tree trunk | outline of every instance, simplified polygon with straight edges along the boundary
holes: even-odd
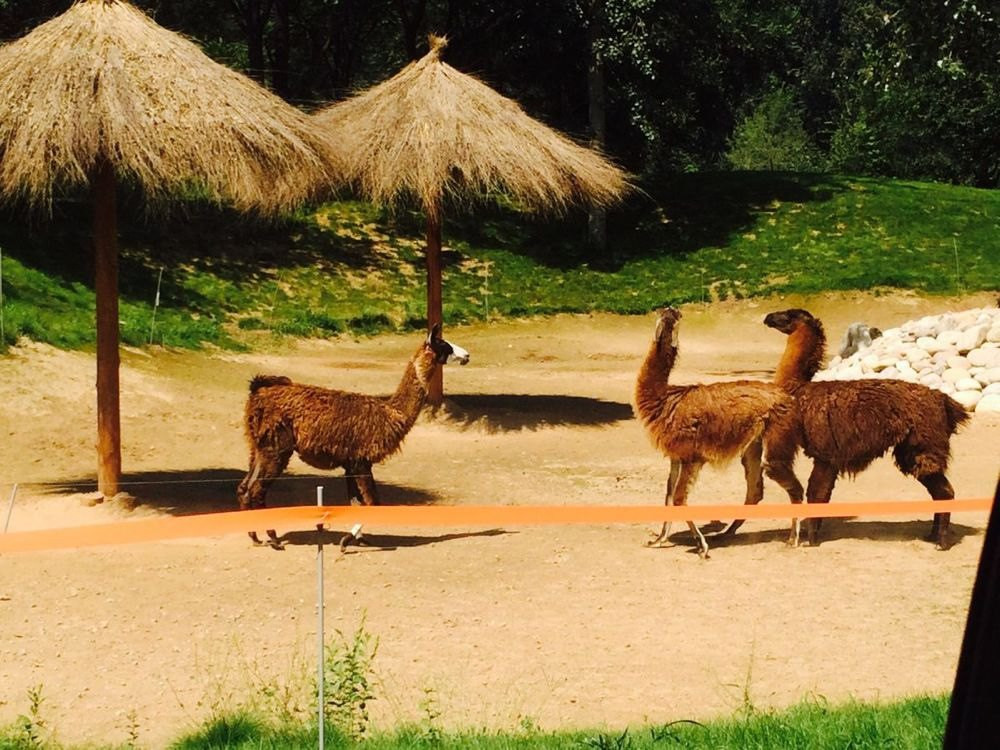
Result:
[[[94,206],[94,237],[97,351],[97,414],[98,490],[107,498],[117,494],[121,471],[119,381],[118,255],[116,216],[116,178],[113,165],[102,159],[97,168],[92,183],[92,198]]]
[[[290,62],[290,17],[289,0],[275,0],[275,14],[276,18],[272,40],[273,69],[271,78],[273,91],[278,95],[285,98],[290,96],[289,66]]]
[[[591,133],[591,145],[602,150],[606,141],[606,88],[605,65],[599,50],[599,43],[602,31],[601,12],[600,2],[592,4],[588,26],[589,58],[588,71],[588,110]],[[588,224],[588,240],[591,248],[603,253],[607,251],[606,208],[599,206],[594,206],[590,208]]]
[[[402,29],[402,40],[404,49],[410,60],[418,59],[417,46],[417,36],[424,17],[426,0],[416,0],[411,4],[404,0],[395,0],[399,12]]]
[[[270,14],[270,2],[263,0],[246,0],[242,4],[238,2],[234,3],[243,16],[242,21],[247,43],[248,67],[248,75],[258,81],[266,81],[266,65],[264,51],[264,34],[268,18]]]
[[[441,220],[432,212],[428,212],[426,235],[427,245],[426,249],[427,295],[427,327],[429,332],[435,324],[442,323],[442,270],[441,247]],[[440,406],[443,401],[443,367],[437,367],[428,385],[428,403],[434,406]]]

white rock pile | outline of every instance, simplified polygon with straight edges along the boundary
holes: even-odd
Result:
[[[1000,308],[980,308],[924,317],[885,331],[869,345],[843,360],[836,355],[826,368],[815,376],[814,380],[840,380],[866,378],[893,378],[921,384],[946,392],[973,412],[1000,412]],[[876,325],[878,321],[865,321]]]

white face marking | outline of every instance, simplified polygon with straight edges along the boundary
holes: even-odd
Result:
[[[445,341],[452,347],[452,352],[447,359],[447,363],[457,362],[463,365],[467,364],[469,362],[470,358],[468,351],[450,342]]]

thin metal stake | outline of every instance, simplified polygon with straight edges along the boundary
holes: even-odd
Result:
[[[156,311],[160,303],[160,293],[163,270],[162,265],[159,272],[155,298],[151,318],[151,322],[149,342],[151,346],[153,343],[154,330]]]
[[[324,565],[323,524],[318,524],[317,572],[318,588],[317,620],[318,642],[318,657],[317,672],[318,694],[318,744],[319,750],[325,750],[325,671],[324,612]],[[317,506],[323,506],[323,486],[317,486]]]
[[[15,483],[12,488],[4,526],[4,532],[6,535],[8,528],[14,504],[19,484]]]

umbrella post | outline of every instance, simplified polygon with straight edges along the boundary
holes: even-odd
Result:
[[[428,211],[426,235],[427,309],[427,327],[429,332],[436,324],[442,323],[442,269],[441,246],[441,224],[438,211]],[[428,403],[434,406],[440,406],[443,402],[443,367],[436,367],[428,385]]]
[[[94,239],[97,348],[97,411],[98,433],[97,445],[98,459],[98,489],[107,499],[117,494],[121,471],[119,379],[119,362],[118,256],[116,216],[116,178],[113,165],[106,159],[100,159],[92,183],[92,195],[94,210],[93,235]]]

